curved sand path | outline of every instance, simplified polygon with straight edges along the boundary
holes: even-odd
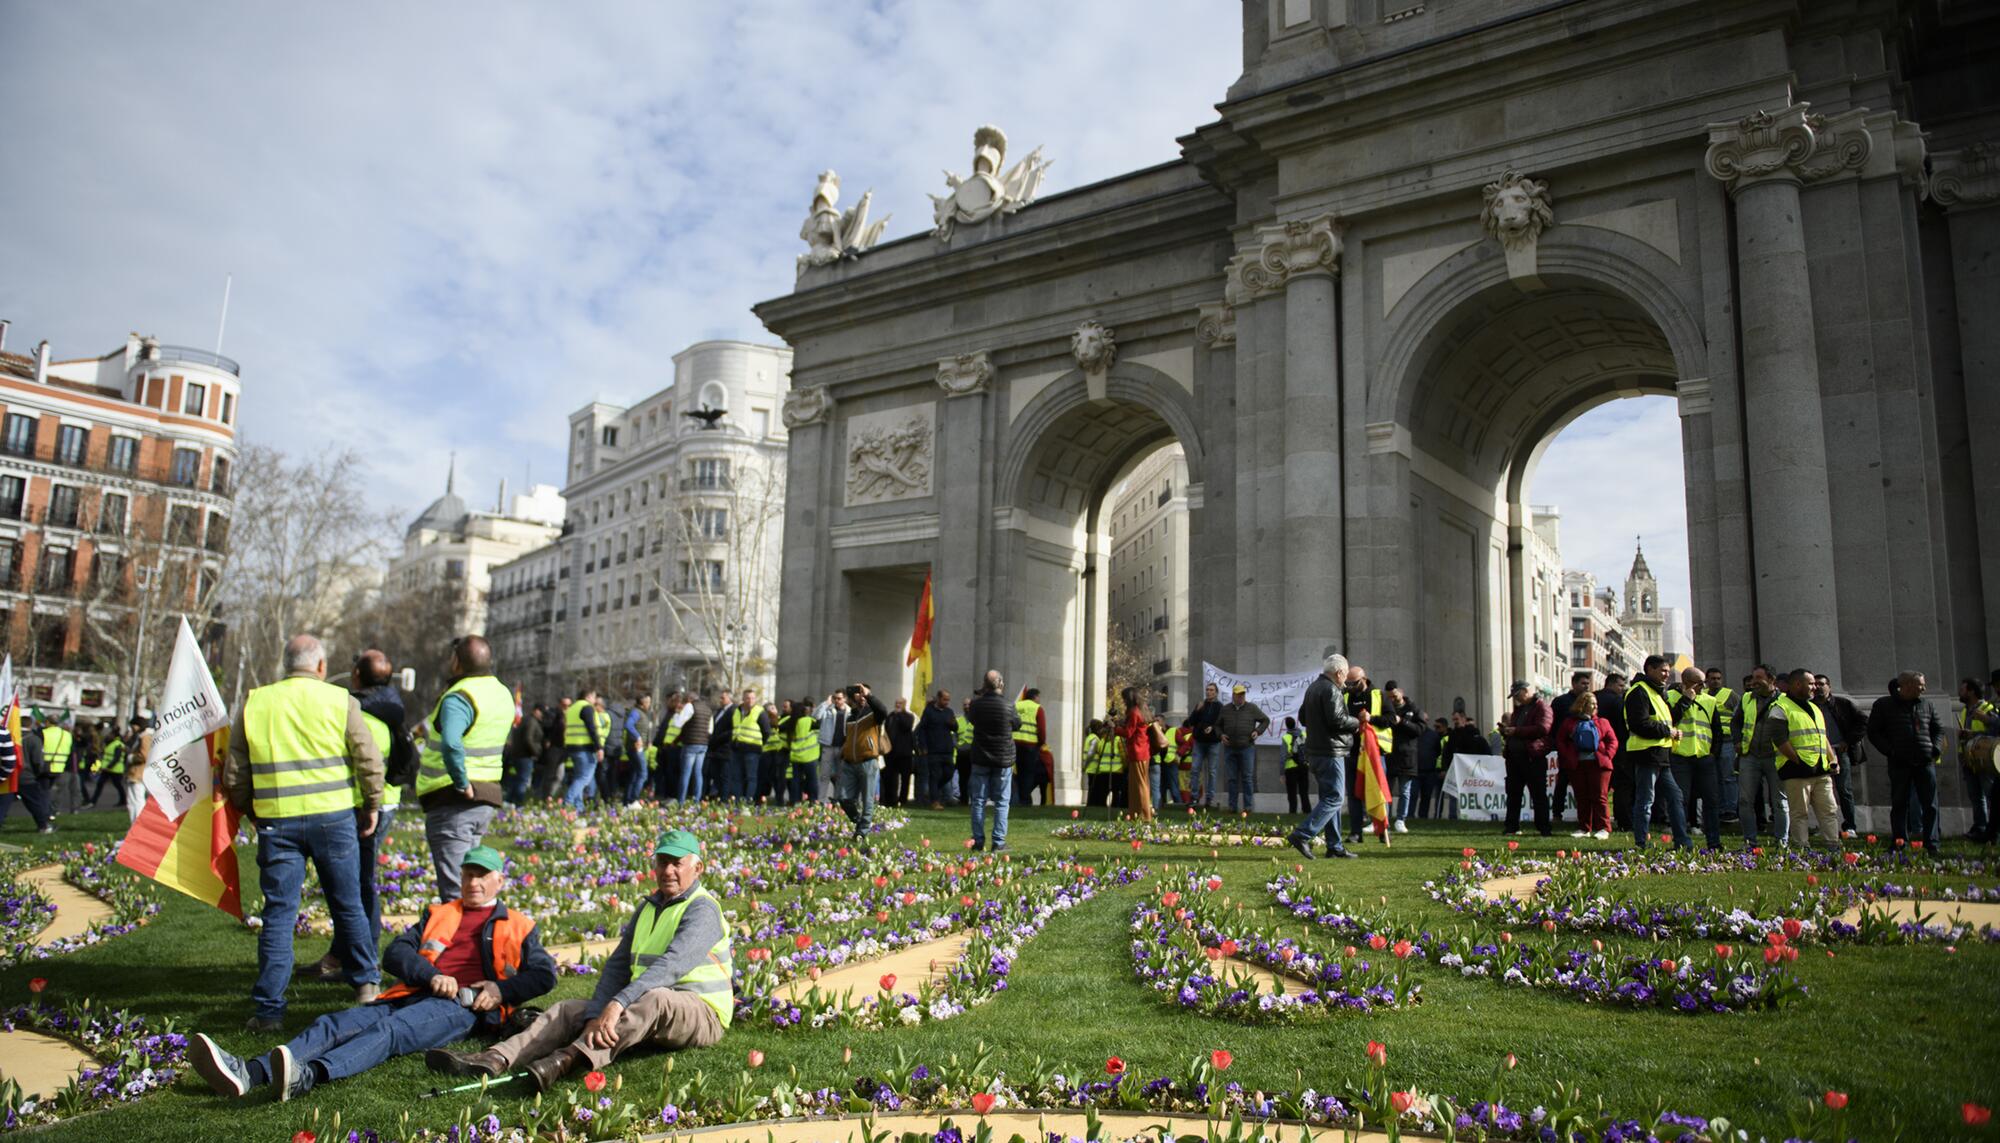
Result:
[[[91,1057],[67,1041],[30,1031],[17,1030],[10,1032],[0,1032],[0,1075],[17,1082],[26,1096],[52,1097],[77,1075],[79,1067],[96,1062]]]
[[[1929,900],[1882,901],[1848,910],[1839,919],[1850,924],[1859,924],[1864,910],[1899,923],[1917,923],[1920,912],[1926,915],[1931,924],[1956,924],[1969,925],[1976,929],[2000,928],[2000,903],[1984,903]]]
[[[1261,993],[1273,993],[1283,995],[1295,995],[1308,991],[1308,985],[1302,980],[1255,963],[1236,957],[1224,957],[1217,960],[1219,978],[1225,979],[1232,976],[1255,988]]]
[[[645,1135],[645,1141],[684,1140],[697,1143],[865,1143],[860,1117],[808,1121],[772,1121],[728,1125],[689,1132]],[[995,1110],[983,1118],[995,1141],[1017,1136],[1030,1140],[1046,1139],[1051,1133],[1068,1138],[1085,1138],[1086,1115],[1070,1111],[1047,1112]],[[1175,1136],[1206,1136],[1210,1125],[1205,1118],[1160,1113],[1100,1111],[1105,1140],[1155,1135],[1151,1128],[1162,1123],[1172,1124]],[[948,1117],[969,1140],[983,1121],[973,1110],[965,1109],[943,1115],[879,1115],[871,1121],[877,1136],[886,1131],[892,1140],[912,1131],[926,1138],[936,1133],[942,1120]],[[1317,1140],[1352,1139],[1359,1143],[1387,1143],[1387,1136],[1371,1131],[1348,1137],[1335,1128],[1322,1126],[1312,1133]],[[1303,1136],[1302,1124],[1273,1121],[1262,1124],[1268,1137],[1297,1142]],[[1246,1120],[1246,1132],[1257,1125]]]
[[[1547,874],[1537,872],[1493,879],[1481,883],[1481,890],[1489,899],[1496,900],[1513,899],[1526,900],[1534,896],[1537,885],[1547,878]]]
[[[56,916],[35,938],[36,945],[46,945],[64,939],[84,936],[92,927],[111,920],[113,916],[112,910],[102,901],[69,885],[62,877],[63,866],[49,865],[28,869],[17,876],[16,880],[35,889],[50,899],[56,907]]]
[[[962,933],[908,947],[880,958],[848,963],[823,973],[817,981],[801,976],[775,988],[773,996],[795,1002],[817,987],[823,996],[840,997],[851,989],[856,1001],[877,994],[882,975],[893,974],[897,979],[896,991],[914,993],[922,982],[940,983],[956,967],[971,938],[969,933]]]

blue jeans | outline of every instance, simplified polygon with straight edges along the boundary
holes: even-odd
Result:
[[[955,772],[955,757],[953,752],[935,752],[924,755],[919,771],[918,780],[917,801],[925,805],[940,804],[945,801]]]
[[[625,793],[625,802],[637,802],[641,799],[649,784],[648,779],[649,771],[644,749],[640,747],[628,747],[631,761],[630,772]]]
[[[359,837],[357,828],[357,856],[358,882],[361,906],[368,920],[371,945],[379,950],[381,935],[380,904],[377,879],[378,861],[382,840],[388,835],[400,806],[382,808],[379,813],[376,831],[368,837]],[[329,951],[337,954],[339,941],[336,937],[336,948]]]
[[[1324,834],[1329,853],[1344,849],[1340,829],[1340,812],[1345,800],[1346,757],[1341,755],[1323,755],[1308,753],[1303,756],[1307,765],[1311,768],[1318,784],[1319,797],[1308,817],[1293,830],[1291,836],[1309,844],[1313,838]]]
[[[1227,776],[1227,792],[1228,806],[1232,811],[1240,809],[1247,810],[1252,809],[1255,789],[1255,745],[1241,747],[1224,745],[1222,750]],[[1242,802],[1240,808],[1238,801],[1240,791]]]
[[[1176,789],[1178,783],[1177,774],[1170,779],[1167,775],[1167,766],[1149,763],[1147,780],[1149,796],[1156,813],[1163,805],[1163,791]]]
[[[1890,783],[1890,800],[1889,813],[1892,838],[1905,841],[1922,840],[1928,850],[1935,852],[1940,843],[1939,804],[1935,768],[1932,764],[1889,763],[1887,767]]]
[[[762,753],[761,747],[733,744],[724,775],[722,794],[727,798],[743,800],[754,800],[757,790],[757,782]]]
[[[1004,846],[1007,837],[1013,771],[1011,767],[995,767],[975,763],[970,770],[968,797],[970,805],[972,838],[976,844],[983,844],[986,836],[985,807],[990,801],[995,807],[995,815],[991,837],[995,849]]]
[[[294,932],[308,859],[316,870],[335,928],[337,950],[351,984],[376,983],[381,979],[375,946],[368,938],[369,924],[360,902],[358,837],[352,809],[319,814],[266,820],[257,822],[260,887],[264,896],[258,940],[258,972],[252,993],[254,1016],[265,1019],[281,1019],[286,1009],[285,989],[291,977],[294,960]]]
[[[681,773],[679,800],[685,802],[691,799],[698,801],[703,797],[703,775],[709,748],[708,743],[683,745],[680,749],[681,757]]]
[[[817,802],[821,799],[819,765],[816,759],[810,762],[797,762],[791,764],[789,781],[790,803],[795,806],[807,799]]]
[[[595,790],[595,776],[598,760],[597,752],[588,748],[569,751],[569,757],[574,767],[574,775],[565,793],[564,802],[572,808],[580,809],[585,798],[591,796]]]
[[[1193,744],[1193,763],[1189,796],[1191,801],[1207,805],[1212,804],[1216,787],[1220,782],[1219,770],[1221,764],[1222,746],[1220,742],[1197,742]],[[1156,792],[1155,801],[1157,806],[1158,797]]]
[[[1731,742],[1717,743],[1716,754],[1718,766],[1719,787],[1718,792],[1721,809],[1724,814],[1731,815],[1737,813],[1738,799],[1738,789],[1737,746]]]
[[[503,802],[512,805],[524,805],[534,775],[535,759],[531,757],[511,757],[504,762],[507,767],[502,784]]]
[[[1777,767],[1774,759],[1761,759],[1745,755],[1738,758],[1738,815],[1747,846],[1755,846],[1757,842],[1756,807],[1760,796],[1767,790],[1776,797],[1770,828],[1775,845],[1788,845],[1789,825],[1789,809],[1777,776]]]
[[[1995,783],[1992,775],[1962,767],[1962,773],[1972,814],[1971,830],[1973,834],[1983,837],[1986,833],[1989,825],[1988,800]]]
[[[1717,759],[1712,755],[1698,757],[1676,756],[1671,767],[1674,781],[1683,793],[1686,819],[1692,826],[1696,800],[1700,802],[1701,809],[1700,820],[1706,844],[1709,849],[1719,849],[1721,845],[1720,820],[1720,788]]]
[[[1634,759],[1634,799],[1632,817],[1636,847],[1643,848],[1647,845],[1650,829],[1650,814],[1656,792],[1663,803],[1676,848],[1693,848],[1688,832],[1683,797],[1675,781],[1671,765],[1664,766]]]
[[[836,798],[841,808],[853,824],[857,836],[866,835],[871,828],[878,787],[875,761],[856,763],[841,761],[836,763]]]
[[[1392,777],[1388,780],[1392,799],[1393,820],[1398,821],[1405,821],[1411,816],[1412,804],[1418,782],[1416,777]]]
[[[354,1076],[399,1055],[439,1048],[464,1037],[474,1028],[478,1015],[452,1000],[429,996],[400,1006],[389,1004],[368,1004],[321,1015],[287,1045],[301,1068],[318,1061],[330,1080]]]

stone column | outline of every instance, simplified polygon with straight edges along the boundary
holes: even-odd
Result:
[[[1804,665],[1835,674],[1840,662],[1833,537],[1818,360],[1799,189],[1808,174],[1839,158],[1823,119],[1801,104],[1711,126],[1706,169],[1726,184],[1735,203],[1738,320],[1742,350],[1759,655],[1778,670]]]
[[[935,380],[947,397],[940,410],[937,494],[939,529],[933,564],[934,647],[932,664],[937,684],[952,691],[956,699],[970,694],[991,664],[979,662],[978,624],[982,559],[990,531],[991,511],[985,475],[986,415],[996,374],[987,352],[977,351],[940,359]]]
[[[838,484],[823,478],[832,442],[831,418],[835,402],[826,385],[795,385],[785,398],[780,414],[788,433],[787,452],[788,487],[798,490],[811,489],[819,491],[818,501],[800,495],[786,498],[784,537],[786,547],[811,546],[814,538],[822,535]],[[821,640],[818,572],[823,561],[785,560],[780,581],[780,608],[776,684],[780,694],[803,695],[822,685],[825,650]]]
[[[2000,663],[2000,450],[1992,446],[2000,436],[2000,352],[2000,263],[2000,143],[1982,142],[1962,149],[1933,154],[1930,161],[1929,196],[1946,210],[1962,369],[1962,403],[1972,478],[1971,501],[1977,523],[1977,538],[1966,540],[1978,551],[1987,661]],[[1940,407],[1939,417],[1951,416],[1956,410]]]

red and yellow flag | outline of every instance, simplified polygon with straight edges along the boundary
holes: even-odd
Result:
[[[1361,728],[1362,753],[1357,760],[1358,779],[1357,784],[1362,803],[1377,835],[1386,835],[1388,829],[1391,796],[1376,728],[1364,719]]]
[[[241,917],[240,873],[233,846],[240,816],[219,787],[220,760],[226,756],[229,728],[228,715],[187,621],[182,619],[143,773],[146,802],[118,851],[118,863],[191,897]]]
[[[918,600],[914,627],[905,666],[915,665],[912,690],[920,702],[928,698],[933,679],[932,656],[933,603],[931,575],[928,571]]]
[[[19,747],[21,739],[20,713],[12,673],[10,653],[0,664],[0,704],[4,704],[4,715],[0,715],[0,793],[18,793],[22,768]]]

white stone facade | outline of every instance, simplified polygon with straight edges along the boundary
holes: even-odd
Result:
[[[488,625],[488,604],[492,568],[550,543],[560,534],[560,524],[548,522],[550,500],[558,494],[549,486],[536,486],[527,493],[498,503],[489,511],[473,511],[455,491],[455,473],[448,480],[445,494],[425,509],[406,529],[403,551],[390,562],[384,583],[390,591],[406,591],[440,583],[448,584],[457,596],[463,630],[482,633]]]
[[[1189,679],[1193,665],[1189,660],[1188,480],[1185,454],[1176,446],[1167,446],[1142,461],[1115,489],[1108,505],[1109,595],[1107,615],[1148,652],[1156,690],[1154,706],[1170,714],[1183,714],[1190,709]]]

